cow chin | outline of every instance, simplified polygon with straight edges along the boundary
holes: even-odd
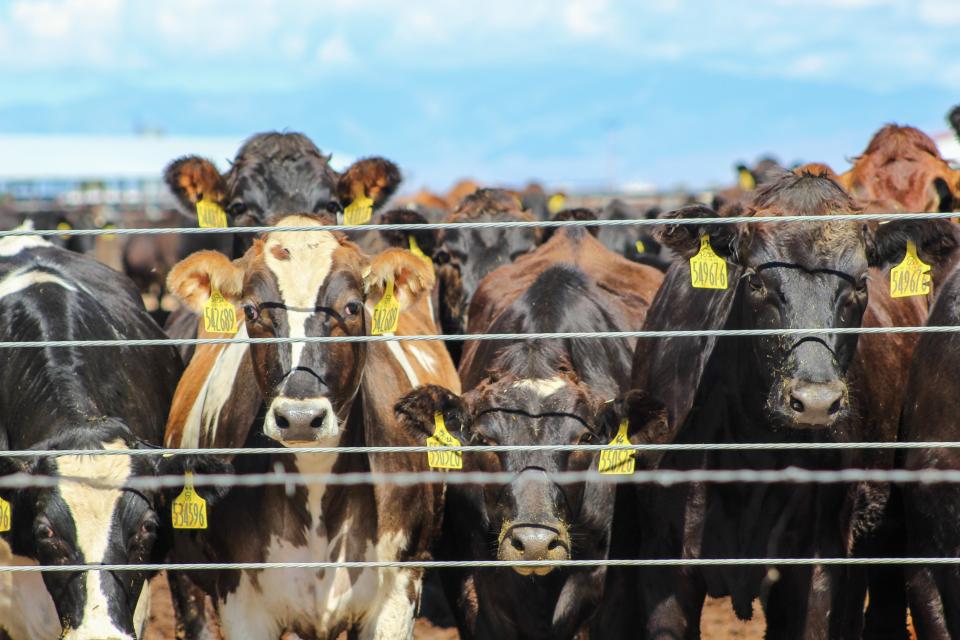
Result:
[[[341,432],[338,418],[331,402],[328,397],[302,398],[290,398],[280,395],[272,400],[266,413],[263,430],[265,435],[277,441],[288,445],[303,444],[307,445],[337,437]]]

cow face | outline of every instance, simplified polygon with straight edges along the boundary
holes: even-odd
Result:
[[[538,231],[532,228],[516,229],[455,229],[444,229],[434,258],[439,268],[442,326],[445,333],[463,334],[466,330],[466,313],[469,302],[484,277],[498,267],[508,263],[534,249],[539,241]],[[482,189],[466,197],[458,209],[450,218],[450,222],[518,221],[534,219],[521,209],[516,198],[502,190]]]
[[[210,161],[192,155],[176,160],[165,170],[165,179],[187,216],[195,216],[196,203],[202,199],[215,202],[225,210],[232,226],[260,226],[272,224],[279,216],[301,212],[337,214],[358,197],[371,198],[374,208],[382,205],[396,189],[400,182],[399,170],[393,163],[381,158],[369,158],[358,161],[340,175],[329,164],[330,156],[323,155],[310,139],[300,133],[262,133],[254,136],[244,143],[228,171],[222,175]],[[243,235],[242,250],[249,246],[249,236]]]
[[[170,288],[194,310],[200,312],[214,287],[236,306],[251,337],[303,338],[317,336],[358,336],[368,334],[373,307],[382,297],[388,280],[393,280],[401,312],[433,287],[433,273],[425,262],[408,251],[392,248],[370,259],[342,235],[319,231],[315,232],[272,232],[257,240],[243,258],[233,262],[217,252],[199,252],[176,265],[168,280]],[[294,342],[286,344],[251,344],[250,350],[257,382],[266,405],[264,433],[287,444],[310,443],[339,436],[358,390],[367,352],[364,343],[314,343]],[[319,226],[331,220],[302,215],[282,217],[278,225]]]
[[[476,446],[505,445],[606,444],[617,431],[620,415],[628,419],[628,436],[633,443],[658,441],[668,433],[664,408],[636,393],[621,401],[603,402],[567,370],[548,378],[520,379],[510,375],[498,380],[486,380],[476,389],[459,398],[441,387],[428,386],[412,391],[396,404],[397,417],[419,425],[419,431],[430,432],[436,411],[442,413],[447,427],[463,444]],[[507,472],[514,478],[507,484],[484,484],[464,498],[472,501],[467,510],[480,514],[488,545],[500,560],[564,560],[580,556],[601,557],[606,553],[613,511],[613,485],[591,482],[561,483],[556,480],[557,472],[596,470],[598,453],[582,451],[485,452],[463,453],[464,471]],[[547,575],[554,567],[513,567],[520,575]],[[453,509],[465,506],[454,504],[461,494],[448,497]]]
[[[134,564],[160,561],[166,549],[159,539],[158,497],[154,493],[121,488],[130,478],[154,475],[156,471],[152,459],[119,454],[104,456],[78,456],[44,457],[25,463],[9,461],[4,473],[19,472],[58,479],[56,486],[4,492],[4,496],[11,504],[12,529],[7,538],[15,554],[27,557],[42,565],[85,564]],[[56,608],[65,639],[136,638],[142,631],[149,603],[148,573],[136,571],[109,572],[89,571],[80,573],[43,573],[43,580]],[[54,440],[38,444],[37,449],[106,449],[123,450],[137,446],[125,425],[109,422],[95,428],[83,426],[68,430]],[[92,485],[97,482],[121,487],[100,487]],[[88,482],[71,481],[67,478],[79,478]]]
[[[709,235],[712,248],[736,267],[730,271],[729,291],[719,295],[730,299],[726,328],[749,329],[843,328],[860,326],[868,300],[868,267],[889,265],[896,254],[901,260],[909,237],[925,252],[941,241],[939,225],[873,225],[857,222],[811,223],[775,223],[667,228],[660,236],[674,251],[688,259],[699,251],[699,235]],[[846,374],[856,349],[857,335],[825,333],[803,336],[759,336],[746,339],[749,353],[744,365],[758,377],[764,408],[771,424],[795,428],[827,428],[838,424],[851,409]],[[747,216],[810,215],[857,211],[855,204],[834,181],[824,175],[788,174],[758,189],[746,212]],[[715,217],[713,210],[697,206],[680,210],[673,215],[688,217]]]

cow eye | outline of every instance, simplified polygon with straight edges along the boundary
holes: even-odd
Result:
[[[330,201],[325,204],[325,209],[328,213],[335,214],[339,213],[343,211],[343,209],[340,203],[336,201]]]
[[[747,277],[748,284],[753,291],[757,292],[761,292],[764,288],[764,284],[762,279],[758,274],[754,273],[750,273]]]
[[[363,306],[361,302],[357,301],[351,301],[345,306],[344,311],[344,317],[350,317],[359,315],[362,311]]]
[[[595,439],[595,435],[588,431],[580,435],[578,439],[577,444],[586,445],[594,443]]]
[[[243,201],[238,201],[229,205],[227,209],[227,213],[234,217],[241,215],[247,211],[247,206]]]
[[[436,252],[434,256],[434,260],[438,265],[442,265],[450,262],[450,256],[448,252],[441,249]]]
[[[36,537],[42,540],[48,540],[55,537],[55,532],[49,524],[50,523],[42,521],[36,524],[35,531]]]
[[[258,319],[260,315],[258,306],[251,302],[245,302],[242,307],[245,317],[248,322],[254,322]]]
[[[862,294],[866,292],[868,287],[868,276],[864,274],[859,280],[856,286],[857,292]]]
[[[148,517],[143,520],[140,526],[139,533],[143,536],[149,536],[156,535],[158,529],[158,525],[155,519],[151,517]]]

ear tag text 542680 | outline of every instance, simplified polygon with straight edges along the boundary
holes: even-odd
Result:
[[[344,210],[344,224],[349,225],[360,225],[368,223],[372,219],[373,200],[363,195],[354,199]]]
[[[726,289],[728,285],[728,279],[727,268],[725,260],[716,254],[710,245],[709,236],[703,234],[700,238],[701,244],[699,252],[690,259],[690,269],[693,288]]]
[[[453,435],[448,432],[441,412],[435,412],[434,416],[435,428],[434,434],[427,438],[427,447],[459,447],[461,443]],[[431,468],[440,469],[452,469],[457,470],[462,469],[462,453],[458,451],[439,451],[435,452],[428,452],[428,463]]]
[[[196,203],[196,208],[199,226],[205,228],[227,228],[227,219],[225,211],[216,202],[204,200],[201,200]]]
[[[11,503],[0,497],[0,532],[7,532],[11,530],[12,522]]]
[[[895,298],[926,295],[930,293],[930,277],[928,273],[931,268],[918,257],[915,242],[907,240],[906,253],[902,262],[890,271],[890,284],[891,296]]]
[[[207,512],[206,501],[196,493],[193,484],[193,472],[184,472],[184,489],[172,504],[172,526],[176,529],[207,529]]]
[[[203,309],[204,327],[207,332],[216,333],[223,333],[234,334],[237,329],[237,321],[235,309],[233,305],[225,299],[219,291],[213,290]]]
[[[392,278],[387,280],[384,294],[380,301],[375,305],[373,313],[373,326],[371,331],[372,335],[382,335],[395,333],[399,320],[400,305],[394,294],[394,283]]]
[[[409,249],[412,253],[426,262],[433,271],[433,262],[431,258],[425,254],[419,246],[413,234],[408,235]]]
[[[600,474],[632,474],[635,469],[635,450],[623,449],[625,450],[606,450],[601,452],[598,468]],[[617,435],[608,443],[611,445],[627,445],[631,444],[627,435],[628,427],[628,421],[625,419],[621,421]]]

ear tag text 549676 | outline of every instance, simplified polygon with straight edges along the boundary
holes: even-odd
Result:
[[[201,200],[196,203],[196,208],[199,226],[203,228],[227,228],[227,219],[225,211],[216,202],[205,200]]]
[[[601,452],[598,468],[600,474],[632,474],[635,469],[635,450],[624,449],[622,450],[605,450]],[[627,445],[631,444],[627,435],[628,427],[628,421],[625,419],[621,421],[617,435],[608,443],[611,445]]]
[[[400,305],[394,294],[394,282],[391,277],[387,281],[383,297],[374,307],[373,318],[372,335],[377,335],[392,334],[396,332],[399,320]]]
[[[234,306],[224,298],[219,291],[213,290],[203,309],[204,327],[206,332],[217,333],[223,333],[234,334],[237,329],[237,323],[236,312]]]
[[[906,253],[902,262],[890,271],[890,283],[891,297],[897,298],[902,297],[926,295],[930,293],[930,277],[928,273],[931,268],[918,257],[915,242],[907,240]]]
[[[434,416],[435,428],[434,434],[427,438],[427,447],[459,447],[461,443],[453,435],[448,432],[441,412],[435,412]],[[435,452],[428,452],[428,463],[431,468],[438,469],[450,469],[457,470],[462,469],[462,453],[458,451],[439,451]]]
[[[725,260],[716,254],[710,245],[709,236],[703,234],[700,238],[701,244],[699,252],[690,259],[690,269],[693,288],[726,289],[728,285],[728,279],[727,268]]]
[[[11,530],[12,522],[11,503],[0,497],[0,532],[7,532]]]
[[[409,249],[412,253],[426,262],[433,271],[433,262],[431,258],[425,254],[419,246],[413,234],[408,235]]]
[[[368,223],[372,219],[373,200],[363,195],[354,199],[344,210],[344,224],[349,225],[360,225]]]
[[[193,484],[193,472],[184,472],[184,489],[172,504],[172,526],[176,529],[207,529],[207,512],[206,501],[196,493]]]

